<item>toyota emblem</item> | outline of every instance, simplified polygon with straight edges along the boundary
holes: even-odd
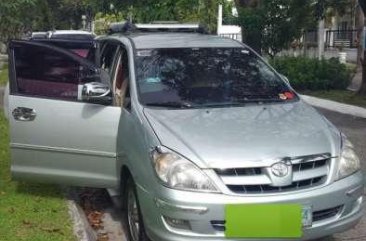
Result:
[[[289,171],[288,165],[286,163],[282,162],[278,162],[278,163],[273,164],[271,168],[272,173],[276,176],[279,177],[284,177],[288,175]]]

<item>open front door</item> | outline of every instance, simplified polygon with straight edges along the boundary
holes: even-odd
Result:
[[[117,187],[116,152],[116,138],[121,109],[117,107],[80,102],[81,87],[87,82],[95,80],[97,69],[94,64],[82,57],[65,49],[37,42],[25,41],[13,41],[10,46],[10,69],[11,73],[9,103],[9,118],[11,134],[11,141],[10,145],[12,162],[11,168],[12,174],[15,179],[29,180],[80,186],[105,187]]]
[[[32,42],[47,44],[48,45],[58,47],[76,54],[81,57],[82,57],[99,66],[99,58],[100,60],[99,51],[99,45],[97,41],[95,40],[77,40],[63,39],[31,39]]]

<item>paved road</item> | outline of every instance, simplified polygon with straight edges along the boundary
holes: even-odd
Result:
[[[366,174],[366,119],[347,115],[341,114],[327,110],[322,109],[318,109],[319,113],[320,112],[329,120],[339,129],[344,133],[345,133],[350,140],[354,144],[357,153],[362,161],[361,163],[362,169]]]
[[[341,114],[327,110],[321,109],[317,110],[325,116],[334,124],[344,133],[345,133],[350,140],[354,145],[359,156],[361,160],[361,167],[364,173],[366,173],[366,119],[354,117],[352,116]],[[359,224],[353,229],[347,232],[340,234],[334,235],[334,237],[321,240],[324,241],[347,241],[345,240],[359,241],[366,240],[366,218],[363,218]]]

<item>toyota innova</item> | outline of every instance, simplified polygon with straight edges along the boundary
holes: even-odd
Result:
[[[286,80],[246,45],[234,40],[204,34],[194,25],[128,25],[113,30],[109,35],[93,40],[93,44],[82,48],[72,40],[53,42],[49,40],[19,40],[10,42],[10,88],[6,98],[11,134],[11,169],[14,179],[111,189],[120,192],[129,240],[179,241],[270,240],[309,240],[351,229],[362,217],[363,176],[360,170],[360,161],[347,137],[313,108],[304,102]]]

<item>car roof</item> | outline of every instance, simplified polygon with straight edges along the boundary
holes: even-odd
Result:
[[[122,34],[115,34],[111,36],[120,37],[125,36],[129,37],[134,44],[136,49],[144,49],[167,48],[171,48],[198,47],[202,48],[219,47],[244,47],[240,42],[227,38],[223,38],[215,35],[211,35],[195,33],[177,33],[157,32],[155,33],[133,33],[128,35]]]

